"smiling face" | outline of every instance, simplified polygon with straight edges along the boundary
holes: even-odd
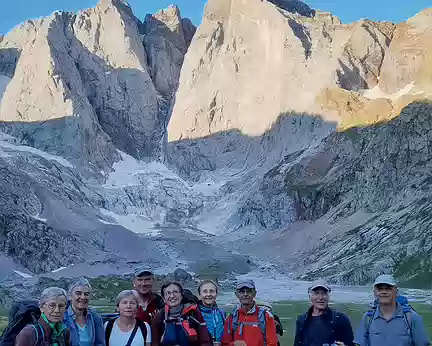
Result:
[[[172,307],[176,307],[180,305],[183,297],[182,298],[181,288],[174,284],[171,284],[164,289],[163,296],[165,302],[168,306]]]
[[[56,323],[62,321],[64,316],[64,313],[66,309],[66,297],[62,296],[57,297],[57,298],[46,301],[40,308],[41,312],[45,315],[49,322],[54,323]]]
[[[137,313],[138,307],[138,303],[137,298],[135,295],[131,294],[131,295],[123,297],[119,302],[117,309],[120,315],[121,316],[129,318],[135,318]]]
[[[71,302],[73,310],[75,311],[88,309],[90,298],[90,288],[87,286],[77,286],[73,291],[71,295]]]
[[[245,307],[253,306],[255,297],[256,295],[256,290],[252,288],[249,288],[243,287],[237,290],[236,291],[236,295],[240,302],[242,306],[247,306]]]
[[[152,291],[153,286],[154,282],[154,277],[151,275],[142,275],[144,276],[137,277],[134,279],[133,284],[134,289],[141,295],[147,295],[151,293]]]
[[[202,302],[204,306],[210,307],[215,305],[217,297],[217,288],[214,284],[210,283],[206,283],[201,286],[200,291],[200,299]]]
[[[318,310],[322,311],[327,309],[329,301],[329,292],[324,288],[319,287],[314,290],[311,290],[309,296],[310,294],[310,301],[313,307]]]
[[[396,301],[397,293],[397,287],[385,284],[379,284],[374,287],[374,294],[378,301],[381,305],[391,305]]]

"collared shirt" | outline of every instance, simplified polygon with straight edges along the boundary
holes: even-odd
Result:
[[[86,316],[86,325],[87,329],[84,333],[88,333],[88,337],[90,341],[90,345],[95,346],[105,346],[105,337],[102,318],[98,313],[91,309],[88,309]],[[64,322],[70,331],[71,346],[85,346],[80,343],[82,342],[86,343],[87,341],[82,339],[81,334],[81,330],[76,322],[76,316],[71,305],[65,312],[64,318]]]
[[[379,308],[376,309],[373,316],[368,317],[367,314],[364,315],[356,332],[355,339],[360,346],[429,346],[430,344],[428,336],[422,319],[420,315],[414,311],[410,312],[411,316],[410,318],[406,318],[401,305],[397,302],[397,308],[392,317],[388,321],[383,317]],[[366,332],[368,322],[370,321],[369,335],[370,343],[368,343]],[[408,325],[411,320],[411,330],[409,325]]]

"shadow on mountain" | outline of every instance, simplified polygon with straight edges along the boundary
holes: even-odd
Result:
[[[305,148],[323,138],[336,129],[336,122],[326,120],[320,115],[311,115],[292,112],[286,112],[279,115],[270,129],[263,134],[258,136],[245,135],[239,130],[232,130],[220,132],[199,139],[183,139],[166,143],[167,162],[177,168],[180,175],[197,180],[203,172],[211,173],[217,170],[231,170],[236,175],[251,168],[258,169],[265,169],[276,164],[288,154]]]
[[[53,119],[41,121],[1,121],[0,130],[16,137],[25,144],[57,155],[93,163],[102,168],[111,165],[118,157],[114,147],[138,158],[155,157],[160,154],[160,142],[164,133],[165,119],[158,117],[158,113],[166,115],[167,111],[159,112],[169,107],[161,100],[157,100],[156,91],[151,97],[151,81],[145,71],[132,68],[115,68],[107,64],[103,59],[89,51],[72,33],[65,33],[68,43],[67,47],[50,44],[50,56],[54,61],[54,74],[62,83],[64,89],[59,89],[64,95],[63,102],[72,101],[73,114],[60,114],[59,110],[44,109],[40,110],[32,109],[33,113],[42,118],[50,116],[39,112],[51,113]],[[48,35],[49,42],[58,42],[58,28],[61,24],[51,26]],[[149,104],[143,104],[143,95],[149,96]],[[23,110],[22,106],[17,112],[17,117]],[[10,67],[10,65],[3,65],[4,70]],[[47,90],[47,99],[51,99]]]
[[[19,49],[13,48],[1,48],[0,51],[0,73],[9,77],[12,78],[15,72],[15,69],[19,59],[21,52]]]

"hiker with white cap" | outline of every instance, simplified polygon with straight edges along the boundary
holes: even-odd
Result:
[[[369,311],[364,315],[356,332],[356,345],[365,346],[426,346],[431,345],[421,317],[408,303],[407,299],[399,294],[396,282],[392,275],[379,275],[374,282],[374,290],[375,302]]]
[[[324,281],[315,281],[308,289],[308,292],[311,306],[307,312],[297,318],[296,325],[296,332],[294,346],[321,346],[323,345],[352,346],[354,338],[352,327],[348,316],[340,312],[335,311],[329,307],[329,301],[331,289],[329,285]]]
[[[278,341],[274,319],[271,313],[265,309],[261,308],[256,305],[255,298],[257,293],[254,281],[250,280],[243,280],[237,283],[235,293],[240,303],[238,307],[234,309],[225,322],[222,343],[223,346],[278,346]]]

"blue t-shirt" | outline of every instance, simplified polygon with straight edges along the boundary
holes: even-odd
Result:
[[[77,326],[79,330],[80,346],[92,346],[89,329],[87,325],[87,324],[83,327],[82,327],[78,325]]]

